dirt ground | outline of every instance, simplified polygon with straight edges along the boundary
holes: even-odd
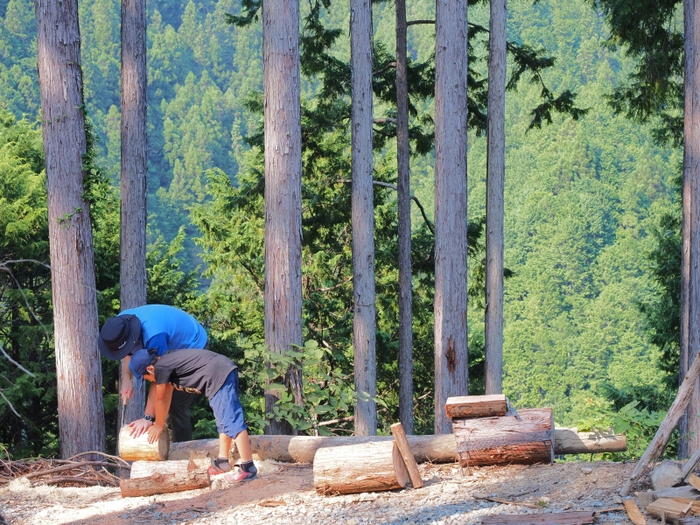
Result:
[[[260,473],[258,478],[246,483],[230,485],[215,477],[211,488],[145,497],[122,498],[119,487],[62,488],[43,485],[32,486],[26,478],[18,478],[0,487],[0,511],[11,525],[67,524],[80,525],[120,525],[157,522],[178,524],[239,523],[229,515],[244,507],[250,523],[265,523],[263,512],[275,507],[287,506],[291,514],[308,515],[310,509],[319,514],[327,504],[330,508],[338,502],[337,497],[321,496],[314,491],[312,466],[260,461],[258,465]],[[419,468],[425,486],[419,489],[408,488],[387,493],[382,496],[382,509],[424,505],[426,501],[448,494],[453,506],[479,503],[481,508],[497,507],[510,514],[521,509],[546,509],[550,511],[597,510],[597,524],[614,523],[627,524],[619,491],[634,470],[634,463],[556,461],[553,465],[476,467],[466,471],[457,464],[422,464]],[[342,505],[371,501],[375,494],[343,500]],[[291,516],[288,521],[276,519],[274,523],[298,523]],[[454,523],[443,519],[434,523]],[[634,490],[643,490],[648,487],[638,486]]]

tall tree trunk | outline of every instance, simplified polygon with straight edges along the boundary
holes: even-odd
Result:
[[[410,191],[410,155],[408,111],[407,48],[407,25],[405,0],[396,0],[396,54],[397,128],[398,216],[399,316],[399,418],[406,434],[414,434],[413,412],[412,321],[412,280]]]
[[[301,226],[301,133],[299,35],[299,3],[292,0],[266,0],[262,6],[263,32],[264,118],[265,162],[265,276],[264,309],[265,341],[270,351],[281,353],[290,350],[292,345],[302,345]],[[302,405],[301,369],[291,366],[287,379],[296,403]],[[293,432],[289,424],[273,419],[265,431],[269,434],[280,434]],[[265,413],[271,413],[280,395],[268,390],[265,395]]]
[[[449,433],[453,430],[445,412],[445,403],[448,397],[468,394],[467,311],[467,0],[436,0],[436,69],[435,92],[435,296],[434,300],[435,332],[435,434]]]
[[[506,39],[506,0],[491,0],[490,7],[488,110],[487,197],[486,208],[486,296],[485,319],[485,394],[500,394],[502,390],[503,313],[504,228],[505,133]]]
[[[77,0],[67,0],[61,3],[45,0],[35,0],[37,32],[38,67],[42,112],[42,121],[47,183],[47,190],[57,384],[58,412],[61,456],[65,458],[87,451],[105,451],[105,433],[100,354],[97,347],[98,325],[93,243],[89,205],[84,196],[86,190],[83,157],[87,149],[80,50],[80,35]]]
[[[685,80],[684,139],[683,219],[682,234],[683,241],[681,295],[681,353],[680,378],[682,382],[687,371],[697,357],[700,347],[700,330],[697,324],[697,319],[700,314],[700,209],[698,202],[700,191],[700,94],[698,90],[700,83],[700,3],[696,0],[684,0],[685,28]],[[691,456],[700,446],[700,383],[698,381],[681,426],[681,441],[679,449],[679,457]]]
[[[122,311],[146,304],[147,296],[146,248],[147,203],[147,134],[146,129],[147,109],[146,26],[146,0],[122,0],[121,47],[121,72],[121,176],[120,303]],[[118,429],[130,422],[142,417],[145,404],[145,389],[134,389],[134,394],[128,405],[120,404]],[[120,366],[120,388],[122,379]]]
[[[350,21],[352,84],[352,231],[354,306],[353,334],[355,387],[357,395],[355,410],[355,435],[376,435],[377,420],[376,409],[376,326],[374,246],[373,165],[372,127],[373,123],[372,68],[372,21],[371,0],[352,0]]]

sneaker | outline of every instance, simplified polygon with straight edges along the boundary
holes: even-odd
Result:
[[[232,470],[228,461],[229,460],[220,459],[216,459],[212,458],[211,462],[211,466],[209,466],[208,471],[209,476],[216,476],[228,473]]]
[[[235,483],[240,482],[249,481],[255,478],[257,474],[257,469],[252,461],[239,465],[238,464],[238,469],[228,473],[224,476],[224,480],[230,483]]]

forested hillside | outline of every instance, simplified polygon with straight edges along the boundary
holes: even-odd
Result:
[[[557,425],[609,424],[620,408],[636,400],[641,411],[663,409],[669,398],[668,377],[661,370],[661,350],[650,343],[651,330],[639,305],[654,307],[658,290],[650,258],[663,215],[678,212],[676,180],[682,152],[655,144],[649,129],[614,115],[604,99],[632,68],[622,52],[602,46],[607,34],[601,17],[583,0],[509,2],[508,40],[542,50],[556,60],[541,79],[553,92],[574,91],[577,106],[589,111],[579,119],[556,113],[550,122],[531,128],[532,110],[540,103],[541,85],[526,74],[506,96],[505,267],[504,392],[516,407],[552,406]],[[149,302],[169,302],[196,313],[211,333],[212,349],[229,354],[241,364],[245,404],[254,431],[262,429],[261,367],[265,356],[262,349],[263,220],[260,92],[262,85],[260,22],[241,27],[227,23],[226,14],[240,14],[237,0],[178,2],[159,0],[148,3],[148,122]],[[304,76],[302,86],[304,138],[304,251],[305,385],[309,406],[301,413],[289,405],[281,408],[303,430],[350,432],[352,408],[352,272],[350,247],[349,126],[340,109],[322,99],[330,80],[320,74]],[[118,213],[120,66],[119,0],[86,0],[80,3],[83,66],[87,112],[97,141],[97,162],[114,191],[102,190],[96,216],[97,281],[101,320],[118,310]],[[375,188],[378,390],[381,432],[397,419],[397,289],[396,194],[388,185],[396,183],[395,142],[376,133],[375,178],[387,184]],[[16,322],[0,337],[16,362],[37,362],[39,379],[0,383],[15,411],[0,408],[0,442],[25,451],[52,450],[51,432],[40,438],[41,423],[52,428],[50,393],[42,409],[38,400],[52,383],[50,340],[28,315],[20,298],[8,295],[0,301]],[[0,103],[34,141],[28,126],[40,119],[33,5],[22,0],[0,0]],[[432,233],[418,206],[414,204],[414,374],[417,432],[432,432]],[[486,138],[474,128],[469,137],[470,298],[469,313],[470,394],[483,392],[483,237],[479,229],[485,208]],[[433,209],[433,154],[429,152],[411,158],[412,190],[431,222]],[[325,25],[343,31],[329,51],[339,61],[348,61],[349,11],[344,1],[321,15]],[[393,5],[380,3],[374,7],[376,49],[393,54],[395,33]],[[430,61],[434,50],[433,27],[423,24],[409,27],[409,54],[414,65]],[[26,251],[0,212],[5,238],[0,240],[2,259],[37,259],[48,264],[48,249]],[[2,203],[24,199],[38,208],[33,181],[40,171],[23,156],[30,177],[26,189],[10,193],[12,179],[3,175]],[[485,81],[486,38],[473,40],[471,68]],[[432,99],[415,97],[412,126],[429,126]],[[116,410],[115,367],[107,362],[104,366],[107,411]],[[408,19],[433,19],[434,3],[419,0],[408,3]],[[488,5],[470,7],[470,23],[488,27]],[[43,324],[50,326],[50,310],[38,291],[30,297],[33,307],[42,304]],[[378,102],[375,117],[390,116],[392,109]],[[202,420],[197,431],[209,437],[214,425]],[[320,114],[328,119],[323,132],[313,133]],[[37,422],[22,421],[34,410],[44,411]],[[41,240],[46,224],[31,229],[31,236]],[[42,351],[39,358],[29,352],[29,346]],[[17,337],[18,326],[29,326]]]

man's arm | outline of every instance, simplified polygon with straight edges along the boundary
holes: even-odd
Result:
[[[129,365],[131,358],[130,354],[122,360],[122,374],[121,397],[123,404],[127,405],[128,401],[133,397],[133,376],[129,368]]]

